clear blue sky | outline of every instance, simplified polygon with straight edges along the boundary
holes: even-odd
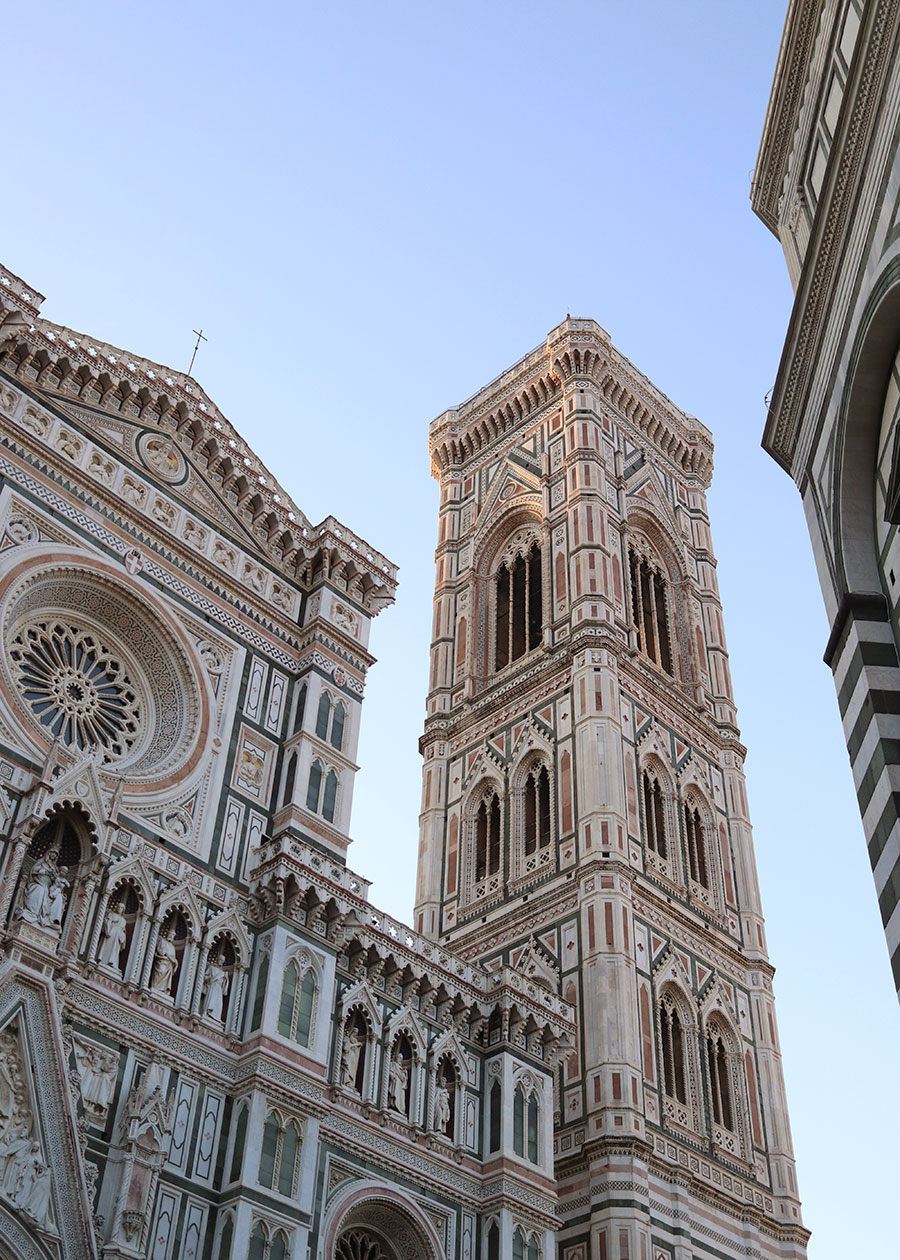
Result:
[[[759,449],[766,391],[773,384],[791,299],[779,245],[753,216],[747,198],[787,0],[590,3],[256,3],[52,4],[35,0],[4,12],[4,262],[47,296],[45,316],[183,370],[199,326],[208,333],[194,373],[314,521],[332,512],[401,566],[399,603],[377,619],[363,728],[351,864],[375,880],[374,901],[404,920],[411,916],[419,792],[418,738],[426,683],[436,506],[427,460],[427,424],[540,342],[567,313],[597,318],[641,371],[713,430],[718,450],[712,518],[748,772],[801,1188],[813,1260],[895,1254],[890,1214],[900,1179],[898,1055],[900,1024],[830,674],[820,659],[828,634],[799,500],[791,481]]]

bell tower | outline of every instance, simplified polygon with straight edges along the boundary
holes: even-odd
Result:
[[[561,1215],[560,1260],[684,1260],[700,1254],[803,1257],[807,1235],[801,1223],[750,825],[705,495],[713,471],[711,434],[640,375],[594,321],[567,319],[535,350],[463,405],[432,422],[429,447],[440,496],[431,668],[426,720],[416,922],[419,931],[492,969],[517,968],[524,986],[548,986],[572,1004],[578,1027],[577,1047],[556,1076],[555,1156]],[[510,1020],[495,1035],[524,1045],[529,1031]],[[524,1157],[501,1149],[497,1163]]]

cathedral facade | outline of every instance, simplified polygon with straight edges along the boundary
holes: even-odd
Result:
[[[312,524],[192,378],[40,317],[41,296],[0,268],[0,1258],[15,1260],[549,1260],[681,1260],[708,1255],[798,1260],[805,1255],[761,913],[704,494],[712,469],[709,433],[652,388],[591,322],[568,321],[507,375],[432,426],[431,453],[441,488],[435,628],[426,732],[419,888],[414,928],[377,911],[346,859],[370,620],[394,600],[395,567],[334,517]]]
[[[796,296],[763,437],[763,446],[796,482],[801,494],[831,631],[823,655],[833,674],[895,985],[900,994],[900,748],[898,718],[900,711],[900,448],[898,421],[900,375],[900,5],[890,0],[793,0],[789,6],[753,182],[752,207],[781,243]]]

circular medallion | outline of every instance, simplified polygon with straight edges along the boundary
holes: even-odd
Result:
[[[185,480],[187,473],[187,464],[182,454],[173,441],[166,436],[150,431],[141,434],[137,440],[137,449],[140,459],[155,475],[168,484],[177,484]]]

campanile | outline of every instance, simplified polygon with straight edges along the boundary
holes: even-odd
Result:
[[[565,997],[577,1015],[578,1043],[556,1076],[554,1147],[560,1204],[559,1260],[689,1260],[702,1255],[801,1258],[805,1253],[760,897],[705,492],[713,471],[709,430],[679,409],[626,359],[594,321],[567,319],[541,345],[459,408],[438,416],[429,430],[432,467],[440,492],[431,670],[422,748],[424,767],[416,915],[417,930],[492,969],[515,967],[524,990],[542,985]],[[486,1097],[483,1142],[498,1171],[528,1158],[527,1116],[494,1117]],[[513,1003],[487,1034],[499,1044],[532,1048],[535,1033]]]

